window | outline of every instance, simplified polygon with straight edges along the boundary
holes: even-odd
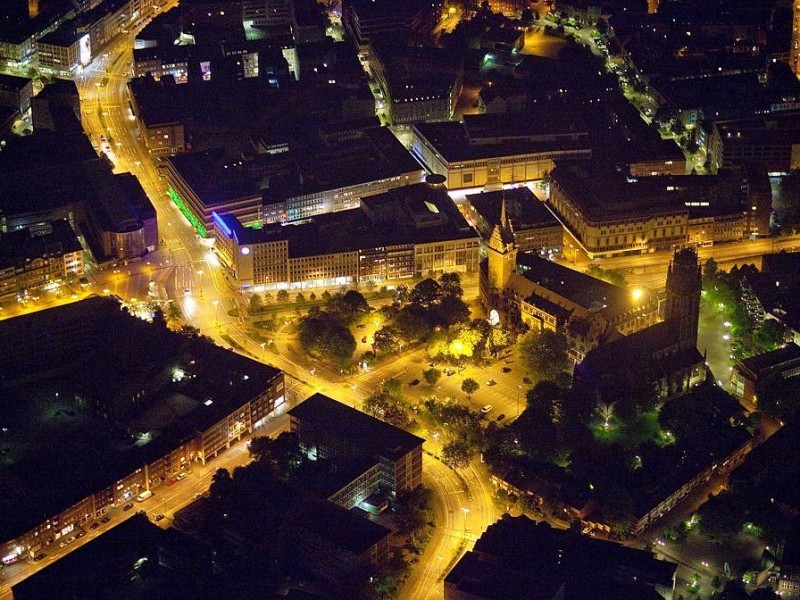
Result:
[[[462,182],[465,183],[472,183],[473,181],[473,174],[469,173],[464,173],[462,176]]]

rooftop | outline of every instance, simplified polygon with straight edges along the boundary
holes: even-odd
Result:
[[[9,431],[4,436],[4,452],[0,465],[0,477],[13,492],[0,497],[0,539],[10,539],[41,522],[43,515],[54,515],[94,491],[104,489],[142,465],[160,457],[186,439],[205,430],[271,386],[282,375],[279,371],[195,337],[188,337],[148,323],[126,313],[114,298],[94,297],[81,301],[0,322],[0,349],[5,353],[18,346],[20,335],[42,349],[37,360],[5,361],[0,369],[0,381],[7,381],[0,416]],[[43,439],[58,439],[62,451],[55,455],[37,441]],[[94,406],[101,406],[108,418],[101,418]],[[24,388],[14,384],[21,376],[26,382]],[[25,504],[13,500],[25,495]]]
[[[368,415],[319,393],[316,393],[289,411],[291,418],[322,429],[329,435],[345,440],[362,447],[375,454],[391,459],[399,458],[423,443],[424,439]]]
[[[39,233],[35,234],[26,229],[16,230],[5,233],[0,232],[0,269],[12,266],[23,267],[26,262],[38,259],[47,259],[67,253],[78,252],[82,250],[81,244],[69,223],[66,219],[60,219],[50,223],[48,228]]]
[[[422,183],[397,188],[362,199],[362,208],[319,215],[297,224],[275,224],[256,229],[246,228],[232,215],[221,215],[222,219],[235,235],[239,244],[252,244],[287,240],[289,245],[289,257],[293,258],[345,252],[384,246],[477,238],[477,233],[469,226],[444,189],[436,189]]]
[[[32,81],[30,78],[5,74],[0,74],[0,91],[7,91],[18,92],[27,86],[31,85]]]
[[[539,201],[536,197],[527,187],[522,186],[512,189],[465,195],[468,201],[487,223],[491,227],[500,223],[502,203],[505,199],[507,215],[513,231],[519,231],[541,227],[560,226],[558,221],[543,202]]]

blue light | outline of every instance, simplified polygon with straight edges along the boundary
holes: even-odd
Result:
[[[229,238],[233,237],[233,234],[231,230],[223,220],[216,212],[212,211],[212,218],[215,223]]]

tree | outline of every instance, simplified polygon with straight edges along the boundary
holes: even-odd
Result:
[[[303,318],[300,323],[300,342],[309,354],[316,357],[330,360],[341,367],[347,364],[352,357],[356,347],[356,342],[350,330],[337,318],[329,313],[323,311]]]
[[[259,313],[262,308],[262,300],[258,293],[254,293],[250,300],[250,309],[251,313]]]
[[[453,468],[464,468],[468,466],[471,458],[471,450],[468,444],[462,440],[454,440],[444,444],[442,452],[442,459],[444,463]]]
[[[742,528],[744,521],[745,508],[734,493],[724,492],[710,498],[697,510],[700,518],[700,530],[710,540],[719,543],[724,543],[738,533]]]
[[[470,317],[469,309],[465,302],[458,297],[453,295],[445,295],[440,299],[436,305],[435,316],[435,321],[445,327],[449,327],[456,324],[468,322]]]
[[[437,384],[440,379],[442,375],[441,371],[435,368],[429,368],[423,372],[423,377],[428,385],[433,388]]]
[[[369,304],[363,295],[359,292],[355,290],[349,290],[342,294],[338,293],[331,297],[327,303],[327,307],[329,311],[339,316],[346,321],[351,321],[359,314],[363,314],[369,311]]]
[[[233,483],[230,472],[224,468],[219,468],[214,473],[209,491],[212,498],[218,498],[223,499],[229,496],[233,489]]]
[[[778,321],[770,318],[764,320],[760,326],[754,332],[753,337],[753,341],[763,349],[769,351],[776,349],[780,345],[784,343],[784,325]]]
[[[567,342],[563,334],[545,330],[530,333],[524,337],[519,346],[520,356],[528,372],[540,379],[551,378],[560,373],[564,373],[569,369],[570,363],[567,353]]]
[[[422,308],[429,308],[440,299],[441,287],[439,283],[433,279],[427,278],[415,285],[409,296],[409,300],[412,304]]]
[[[456,298],[462,298],[464,293],[461,284],[461,279],[459,274],[454,272],[447,272],[441,274],[439,278],[440,292],[442,296],[450,296]]]
[[[398,532],[402,535],[414,535],[422,529],[433,520],[433,491],[423,486],[419,486],[407,492],[400,497],[396,505],[396,509],[395,518],[398,524]]]
[[[301,304],[305,302],[305,296],[301,293],[297,293],[295,300],[297,304]]]
[[[389,378],[384,381],[382,385],[383,389],[393,398],[398,400],[402,399],[402,383],[400,379],[394,378]]]
[[[289,299],[289,294],[287,290],[286,289],[282,289],[278,291],[276,296],[277,302],[282,303],[286,303]]]
[[[388,327],[384,327],[376,331],[373,336],[373,341],[372,348],[376,355],[390,353],[398,352],[401,346],[400,339],[397,330],[390,326]]]
[[[480,387],[477,381],[471,378],[467,378],[463,380],[461,386],[461,390],[470,398],[474,393],[478,391],[479,387]]]
[[[251,439],[248,448],[251,458],[268,469],[282,479],[286,479],[303,464],[303,456],[296,433],[282,432],[278,437],[272,438],[265,436],[258,436]]]
[[[309,300],[312,301],[312,302],[317,300],[317,298],[316,294],[312,291],[309,295]]]

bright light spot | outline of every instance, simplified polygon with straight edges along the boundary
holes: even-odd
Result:
[[[726,328],[730,328],[732,326],[731,322],[727,321],[726,320],[723,324],[724,327]]]
[[[642,298],[644,294],[644,290],[640,288],[634,288],[631,290],[631,294],[633,301],[638,301]]]

